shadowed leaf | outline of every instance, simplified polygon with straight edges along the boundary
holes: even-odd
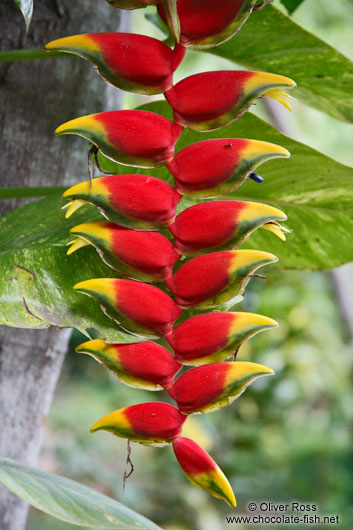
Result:
[[[35,468],[20,465],[9,459],[0,457],[0,482],[21,498],[38,509],[59,519],[75,525],[93,528],[129,530],[161,530],[158,526],[119,502],[83,485],[63,477],[42,471]]]
[[[118,273],[105,265],[93,247],[84,248],[71,256],[66,256],[67,244],[73,237],[68,233],[71,228],[89,216],[90,220],[103,220],[97,209],[87,205],[70,220],[65,220],[64,213],[61,208],[64,203],[60,196],[56,195],[34,202],[15,210],[0,218],[0,266],[2,273],[0,279],[0,324],[17,327],[36,328],[45,328],[51,325],[62,327],[75,327],[83,332],[88,328],[93,328],[103,337],[112,342],[137,342],[136,337],[120,331],[115,323],[103,314],[95,302],[74,291],[73,286],[76,282],[98,277],[117,277]]]
[[[251,69],[284,75],[294,79],[298,86],[291,94],[306,103],[338,119],[349,122],[353,122],[353,99],[350,94],[353,80],[353,63],[343,55],[320,39],[303,28],[286,15],[272,5],[268,5],[263,10],[253,13],[237,36],[224,44],[209,51],[214,54],[225,58]]]

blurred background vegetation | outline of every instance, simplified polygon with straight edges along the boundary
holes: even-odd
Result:
[[[353,510],[352,379],[353,371],[352,338],[344,323],[331,274],[281,271],[269,273],[267,282],[256,278],[249,284],[244,303],[235,309],[261,313],[280,321],[280,328],[254,338],[241,348],[238,359],[261,362],[273,368],[277,375],[256,382],[231,406],[216,413],[193,417],[186,425],[185,434],[191,436],[208,450],[230,479],[239,503],[239,513],[246,512],[246,505],[251,500],[288,502],[294,500],[318,504],[318,513],[340,515],[342,528],[353,529]],[[122,492],[126,455],[126,442],[107,433],[89,434],[89,427],[100,417],[117,408],[153,400],[169,400],[165,393],[151,393],[126,387],[91,358],[75,354],[74,346],[87,339],[77,332],[73,332],[70,348],[47,425],[39,467],[83,482],[121,501],[153,520],[167,530],[222,530],[230,527],[224,519],[231,511],[226,505],[191,486],[186,480],[175,459],[171,448],[149,448],[136,444],[132,445],[132,458],[136,469]],[[292,114],[285,111],[280,115],[289,135],[314,147],[347,164],[353,165],[353,127],[296,102]],[[292,18],[353,59],[353,0],[306,0]],[[197,71],[234,67],[225,61],[204,53],[188,52],[184,65],[178,72],[178,79]],[[29,530],[66,530],[77,528],[32,510],[28,525]],[[133,13],[133,31],[160,37],[160,33],[145,19],[142,10]],[[126,96],[125,106],[130,108],[141,103],[142,99],[131,94]],[[254,111],[266,118],[266,109],[259,102]]]

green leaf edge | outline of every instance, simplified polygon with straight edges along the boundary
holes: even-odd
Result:
[[[106,526],[103,521],[99,528],[112,530],[114,528],[122,530],[143,530],[162,530],[159,526],[121,503],[107,496],[73,480],[32,467],[20,465],[13,460],[6,458],[0,456],[0,482],[15,494],[29,504],[42,511],[56,518],[77,526],[84,526],[88,528],[97,528],[97,523],[88,524],[84,522],[79,523],[74,520],[60,516],[43,507],[40,502],[36,502],[32,499],[30,502],[23,491],[27,486],[20,486],[18,478],[16,478],[16,471],[11,475],[11,468],[15,468],[19,473],[29,474],[34,484],[36,479],[55,480],[60,482],[58,489],[62,486],[65,492],[65,485],[70,491],[70,488],[78,489],[79,494],[90,496],[93,494],[98,499],[105,503],[115,504],[117,509],[126,512],[129,517],[140,519],[148,526],[143,526],[139,523],[134,526]],[[21,495],[17,491],[15,485],[19,485],[21,489]]]

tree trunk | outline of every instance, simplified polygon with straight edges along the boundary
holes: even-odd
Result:
[[[79,58],[63,58],[0,64],[0,129],[3,133],[1,140],[1,187],[14,186],[45,186],[70,185],[87,176],[87,142],[74,136],[55,138],[52,133],[60,123],[79,116],[119,107],[120,99],[119,91],[107,85],[95,72],[90,64]],[[14,459],[24,464],[35,465],[41,444],[41,429],[50,405],[67,346],[70,331],[53,328],[44,331],[32,330],[21,330],[0,326],[0,415],[1,419],[0,454]],[[127,31],[128,20],[125,12],[113,8],[102,0],[91,2],[84,0],[35,0],[33,18],[28,37],[26,37],[23,19],[13,0],[0,0],[0,45],[2,51],[25,48],[39,48],[52,39],[74,34],[104,31]],[[28,505],[0,485],[0,530],[22,530],[25,526]],[[0,200],[0,214],[23,203],[24,199]]]

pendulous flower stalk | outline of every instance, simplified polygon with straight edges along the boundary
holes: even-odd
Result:
[[[128,385],[148,390],[166,389],[178,407],[162,402],[145,403],[120,409],[105,416],[92,426],[91,431],[105,430],[129,440],[149,445],[172,444],[177,461],[192,484],[235,507],[236,501],[229,482],[212,458],[194,441],[180,435],[187,415],[214,411],[229,405],[258,377],[273,374],[273,370],[258,363],[234,361],[239,347],[255,334],[279,326],[274,319],[252,313],[223,311],[241,299],[248,282],[258,268],[276,262],[278,257],[261,250],[237,250],[256,228],[264,228],[284,241],[289,230],[279,224],[288,218],[280,209],[258,202],[221,200],[199,203],[185,209],[188,200],[180,201],[183,195],[198,199],[219,197],[235,190],[248,178],[260,183],[263,179],[253,171],[267,160],[291,155],[285,148],[268,142],[238,138],[221,138],[196,142],[175,154],[175,147],[184,127],[202,132],[218,129],[239,119],[257,98],[265,96],[276,100],[290,110],[289,95],[284,91],[296,86],[294,80],[273,73],[240,71],[216,71],[192,75],[173,85],[173,74],[185,55],[185,48],[207,49],[225,42],[239,30],[254,8],[257,0],[107,0],[111,5],[124,9],[135,9],[154,5],[176,41],[174,49],[153,38],[125,33],[91,33],[58,39],[47,44],[46,49],[76,54],[93,63],[104,80],[124,90],[145,94],[163,93],[173,112],[173,122],[153,112],[134,110],[104,112],[81,117],[63,124],[56,129],[56,134],[76,134],[87,138],[93,145],[89,156],[100,154],[118,163],[141,168],[167,167],[174,179],[174,188],[164,181],[149,175],[131,174],[102,177],[73,186],[64,193],[66,218],[86,204],[96,206],[108,221],[85,222],[72,228],[68,256],[84,246],[93,246],[105,263],[125,278],[94,278],[79,282],[74,289],[95,299],[107,316],[123,329],[144,340],[128,344],[109,344],[102,338],[85,342],[76,348],[76,352],[90,354]],[[219,311],[197,314],[176,325],[184,310],[203,311],[211,308]],[[174,351],[174,355],[161,345],[147,340],[165,338]],[[156,231],[168,227],[174,239],[174,243]],[[183,364],[194,367],[176,377]],[[165,281],[161,289],[148,283]],[[233,361],[223,362],[233,354]],[[191,257],[180,265],[177,261]]]

